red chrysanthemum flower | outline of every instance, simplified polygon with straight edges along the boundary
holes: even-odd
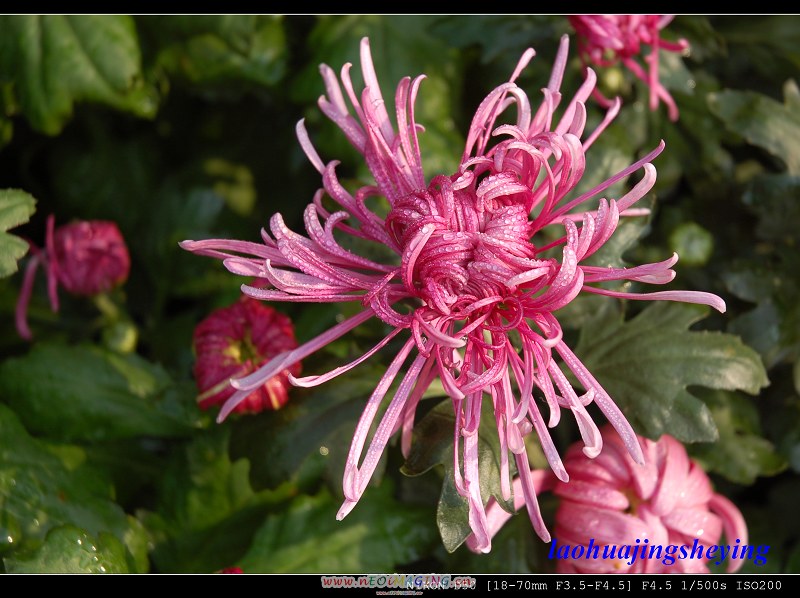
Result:
[[[193,344],[196,354],[194,373],[200,393],[197,400],[203,410],[223,403],[233,395],[235,390],[230,384],[231,378],[238,378],[253,373],[276,356],[297,347],[291,320],[285,315],[249,297],[243,297],[231,306],[214,311],[195,327]],[[251,413],[279,409],[288,401],[289,375],[297,375],[301,372],[299,362],[280,371],[253,389],[235,408],[236,412]]]

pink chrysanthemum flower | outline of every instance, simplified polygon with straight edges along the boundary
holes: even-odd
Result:
[[[687,546],[690,557],[695,542],[706,548],[719,543],[723,529],[729,545],[747,544],[747,527],[739,510],[724,496],[714,493],[708,476],[698,465],[690,460],[683,445],[670,436],[664,434],[658,442],[639,437],[646,458],[644,467],[634,463],[618,439],[612,437],[596,460],[588,460],[575,445],[567,453],[565,461],[573,477],[569,484],[557,483],[554,493],[562,499],[556,514],[555,535],[560,543],[587,546],[591,538],[601,546],[635,545],[637,539],[652,546]],[[557,570],[564,573],[610,573],[623,571],[649,573],[683,572],[688,573],[708,573],[707,558],[677,558],[672,562],[662,553],[659,557],[632,561],[630,556],[607,559],[559,560]],[[731,559],[728,566],[729,573],[738,570],[744,561]],[[724,560],[724,555],[716,553],[720,560]]]
[[[214,311],[195,327],[193,341],[196,357],[194,373],[200,395],[196,398],[201,409],[205,409],[222,404],[234,394],[235,390],[230,384],[230,380],[251,374],[275,356],[297,348],[292,322],[287,316],[256,300],[245,296],[232,305]],[[257,387],[253,388],[245,398],[237,404],[234,411],[244,413],[256,413],[266,410],[277,410],[288,402],[289,375],[300,375],[300,363],[298,362],[277,373]]]
[[[301,121],[297,134],[308,157],[322,175],[324,187],[305,210],[306,237],[291,231],[278,213],[270,220],[271,235],[262,231],[263,244],[231,240],[186,241],[181,246],[193,252],[222,259],[230,272],[265,279],[273,288],[241,287],[246,294],[257,299],[305,302],[359,302],[363,309],[321,335],[276,358],[254,374],[231,382],[238,390],[220,412],[223,418],[263,381],[376,316],[393,330],[364,356],[323,375],[289,379],[302,387],[320,384],[364,362],[399,334],[407,337],[368,401],[356,429],[344,471],[344,501],[337,518],[345,517],[361,497],[391,436],[402,429],[401,449],[408,454],[416,407],[425,390],[437,376],[452,401],[457,423],[454,430],[455,486],[469,504],[469,521],[485,550],[490,546],[483,498],[479,487],[477,434],[483,400],[491,400],[502,449],[502,495],[510,497],[509,451],[523,475],[522,489],[535,530],[545,541],[550,537],[541,518],[523,440],[534,429],[554,472],[564,482],[569,478],[547,429],[558,424],[563,408],[575,416],[590,457],[601,453],[602,439],[585,406],[594,401],[619,433],[637,463],[644,460],[634,432],[614,402],[565,343],[555,313],[583,291],[633,299],[661,299],[705,303],[724,311],[722,299],[704,292],[668,291],[646,294],[614,292],[590,284],[621,279],[656,284],[672,281],[677,255],[659,263],[621,270],[580,264],[606,242],[630,207],[653,187],[657,173],[649,162],[663,150],[663,144],[639,161],[580,196],[573,193],[584,171],[586,151],[619,110],[617,102],[594,131],[585,135],[586,113],[584,103],[594,89],[595,75],[589,70],[585,82],[557,118],[561,97],[559,89],[567,61],[568,39],[564,37],[541,105],[534,111],[526,94],[514,82],[535,53],[526,50],[510,80],[490,93],[475,112],[458,172],[451,176],[436,175],[427,184],[422,167],[413,107],[423,77],[401,79],[395,94],[396,129],[391,121],[373,68],[368,41],[361,41],[361,62],[365,88],[358,94],[350,77],[350,63],[342,67],[341,85],[328,65],[320,67],[328,94],[319,100],[320,109],[336,123],[364,158],[376,181],[351,193],[338,182],[335,161],[325,164],[313,148]],[[349,236],[387,246],[398,255],[394,263],[379,263],[343,248],[336,236]],[[573,211],[640,168],[645,177],[618,200],[594,199],[591,212]],[[405,370],[363,458],[371,426],[390,385]],[[542,248],[533,243],[538,231],[550,225],[564,226],[565,236]],[[391,208],[385,219],[369,207],[369,197],[384,196]],[[532,394],[535,388],[543,392],[550,414],[544,418]],[[574,389],[564,372],[564,366],[574,374],[583,390]],[[325,192],[338,207],[332,212],[323,201]],[[515,117],[501,125],[500,119],[515,108]],[[561,247],[560,259],[550,256]]]
[[[47,218],[45,250],[40,249],[31,243],[32,256],[27,266],[21,291],[16,308],[16,325],[18,333],[27,340],[33,338],[27,323],[27,310],[33,287],[36,271],[41,264],[46,268],[48,292],[52,310],[57,313],[59,306],[57,289],[60,284],[69,293],[81,296],[92,296],[107,292],[125,282],[130,272],[130,258],[128,249],[116,223],[102,220],[78,221],[55,228],[55,217],[51,215]]]
[[[552,489],[561,500],[556,513],[555,540],[550,551],[560,573],[708,573],[708,561],[720,564],[729,556],[728,572],[735,572],[742,566],[748,537],[745,521],[737,507],[722,495],[714,493],[708,476],[698,465],[690,460],[682,444],[666,434],[657,442],[639,437],[645,456],[645,466],[635,463],[619,439],[612,436],[596,459],[588,459],[577,443],[566,453],[565,464],[572,476],[568,484],[558,482],[549,471],[532,471],[538,492]],[[491,498],[487,510],[490,534],[494,535],[511,516]],[[710,558],[707,554],[707,548],[719,544],[724,530],[727,550],[714,550]],[[479,552],[474,534],[466,540],[469,547]],[[670,544],[679,548],[665,552]],[[515,491],[521,482],[514,480]]]
[[[679,113],[673,98],[659,80],[659,51],[682,52],[690,46],[684,38],[674,42],[664,41],[660,36],[660,31],[672,21],[675,15],[576,15],[567,17],[578,35],[578,49],[584,63],[605,67],[621,62],[638,78],[648,85],[650,90],[649,104],[651,110],[656,110],[660,99],[667,105],[669,118],[674,122],[678,119]],[[650,45],[650,53],[643,58],[648,67],[647,71],[634,59],[642,53],[641,45]],[[594,96],[606,107],[612,103],[596,89]]]

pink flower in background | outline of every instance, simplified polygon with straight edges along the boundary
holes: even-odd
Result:
[[[719,544],[723,530],[728,546],[744,547],[748,542],[747,528],[741,513],[727,498],[713,492],[708,476],[698,465],[690,460],[682,444],[666,434],[657,442],[639,436],[645,459],[645,466],[635,463],[618,437],[611,435],[600,456],[589,459],[577,442],[568,451],[564,462],[571,475],[570,483],[559,482],[550,471],[532,471],[537,493],[552,490],[561,500],[556,513],[555,542],[550,548],[559,573],[708,573],[708,561],[721,562],[729,555],[728,572],[735,572],[742,566],[745,553],[730,549],[727,554],[698,558],[681,558],[680,551],[669,556],[663,551],[667,545],[686,546],[686,557],[691,557],[695,541],[702,549]],[[493,537],[512,516],[492,498],[487,506],[488,532]],[[519,498],[520,480],[514,480],[515,508],[520,509],[524,503]],[[630,551],[619,557],[618,546],[640,546],[635,557]],[[481,552],[476,537],[472,533],[466,543],[474,552]],[[580,557],[569,557],[575,547]],[[650,548],[661,546],[661,550],[651,553]]]
[[[195,328],[193,342],[196,357],[194,373],[200,394],[197,400],[202,410],[222,404],[234,394],[235,390],[230,384],[230,379],[250,375],[273,357],[296,348],[293,325],[289,318],[274,309],[248,297],[243,297],[231,306],[213,311]],[[301,363],[297,362],[277,373],[252,390],[235,408],[235,412],[252,413],[281,408],[288,401],[289,375],[299,375]]]
[[[487,552],[491,545],[486,512],[479,485],[478,438],[482,402],[490,400],[502,449],[501,488],[504,497],[511,494],[509,452],[523,475],[519,489],[537,533],[546,541],[550,538],[539,510],[523,438],[535,430],[554,473],[563,481],[570,479],[547,429],[557,425],[564,409],[576,419],[589,457],[600,454],[603,439],[586,408],[593,401],[613,425],[636,462],[644,462],[639,442],[622,412],[562,339],[562,329],[554,314],[582,291],[632,299],[663,299],[708,304],[723,312],[725,303],[713,294],[685,291],[665,291],[646,294],[611,291],[593,283],[623,280],[661,285],[673,279],[676,255],[662,262],[622,270],[581,264],[611,237],[621,216],[644,213],[632,208],[654,185],[656,173],[650,161],[662,151],[664,145],[589,191],[575,193],[585,169],[586,152],[619,111],[616,101],[598,126],[587,134],[585,102],[594,90],[596,78],[591,69],[574,97],[562,105],[560,86],[567,62],[568,40],[565,35],[538,108],[514,82],[535,53],[526,50],[509,81],[494,89],[476,109],[457,173],[433,176],[428,184],[423,173],[414,108],[422,77],[402,79],[396,89],[392,122],[375,74],[367,39],[361,43],[361,68],[366,88],[357,91],[350,77],[350,64],[343,66],[339,81],[330,67],[320,67],[327,91],[318,105],[363,156],[376,183],[350,192],[341,185],[336,173],[337,162],[324,163],[312,146],[302,122],[297,126],[301,146],[322,176],[323,186],[305,212],[306,237],[288,229],[280,214],[273,216],[262,243],[221,239],[182,242],[184,249],[221,259],[230,272],[266,281],[270,288],[243,285],[243,292],[256,299],[303,302],[357,302],[363,309],[321,335],[273,359],[255,373],[232,381],[237,390],[221,410],[222,419],[266,380],[376,316],[392,329],[387,336],[355,361],[322,375],[288,379],[294,384],[312,387],[350,370],[402,335],[403,343],[367,403],[353,437],[343,481],[345,499],[337,518],[345,517],[361,497],[392,434],[402,430],[402,451],[408,454],[417,403],[437,377],[450,397],[456,417],[454,433],[455,486],[469,503],[469,519],[477,547]],[[339,240],[349,236],[392,249],[397,259],[384,264],[344,248]],[[644,177],[619,199],[597,199],[599,195],[641,169]],[[396,378],[401,379],[364,454],[379,407]],[[536,233],[549,226],[563,227],[563,236],[543,246]],[[374,208],[376,196],[385,198],[391,210],[385,216]],[[549,414],[545,417],[533,396],[534,388],[544,396]],[[580,385],[574,388],[565,372],[571,372]]]
[[[645,467],[632,462],[623,445],[613,437],[606,445],[602,454],[593,461],[588,460],[575,445],[567,452],[566,463],[573,477],[569,484],[557,483],[554,493],[562,498],[556,516],[555,534],[559,543],[586,546],[591,538],[600,545],[616,545],[635,544],[637,539],[650,545],[661,546],[674,545],[692,547],[695,541],[704,546],[718,545],[723,529],[729,545],[747,544],[747,528],[741,513],[726,497],[714,493],[707,475],[698,465],[690,460],[682,444],[666,434],[657,442],[640,437],[645,456]],[[648,558],[627,564],[631,558],[559,560],[557,571],[567,573],[608,573],[621,572],[664,573],[671,572],[708,573],[707,558],[676,558],[673,564],[663,555],[659,558]],[[745,561],[730,559],[728,572],[737,571]]]
[[[678,109],[672,97],[659,80],[659,50],[674,52],[682,52],[690,46],[686,40],[681,39],[676,42],[669,42],[660,38],[660,31],[672,21],[675,15],[577,15],[568,17],[578,36],[578,49],[584,63],[604,67],[621,62],[638,78],[647,84],[650,90],[649,106],[651,110],[656,110],[660,99],[667,105],[669,118],[674,121],[678,119]],[[642,53],[642,45],[650,45],[650,52],[643,59],[647,64],[647,71],[634,59]],[[612,103],[596,90],[594,96],[606,107]]]
[[[69,293],[82,296],[93,296],[109,291],[125,282],[130,272],[130,258],[127,247],[115,222],[100,220],[78,221],[55,228],[54,216],[50,215],[47,221],[45,250],[31,244],[32,257],[26,269],[22,288],[16,310],[16,325],[19,335],[29,341],[32,337],[27,321],[27,307],[30,300],[37,268],[41,264],[47,269],[48,294],[53,311],[58,311],[59,307],[57,289],[59,284]]]

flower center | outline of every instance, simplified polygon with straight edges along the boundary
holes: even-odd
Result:
[[[638,507],[647,501],[639,496],[635,489],[631,488],[625,488],[620,490],[625,495],[629,502],[629,506],[623,511],[627,514],[638,516]]]
[[[475,190],[474,185],[458,188],[457,182],[447,177],[436,177],[427,190],[414,192],[396,201],[386,220],[387,229],[402,249],[401,275],[407,290],[430,307],[448,314],[455,304],[478,301],[492,297],[505,298],[518,292],[510,280],[534,266],[535,248],[529,241],[531,230],[525,198],[521,193],[505,194],[488,180],[496,176],[485,179]],[[496,190],[494,194],[486,192],[488,186]]]
[[[227,347],[222,352],[223,355],[229,358],[236,364],[252,363],[256,364],[263,359],[252,339],[251,331],[247,330],[244,336],[240,339],[231,339]]]

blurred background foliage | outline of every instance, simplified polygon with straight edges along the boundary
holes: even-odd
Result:
[[[294,124],[303,117],[323,160],[339,159],[341,178],[369,180],[365,166],[314,104],[324,91],[317,65],[358,62],[358,41],[368,35],[385,96],[403,75],[427,74],[417,105],[426,174],[451,173],[456,169],[472,113],[486,93],[507,79],[525,48],[535,46],[538,55],[518,81],[534,101],[547,80],[560,35],[570,31],[566,18],[554,16],[0,16],[0,190],[0,356],[0,571],[212,572],[235,564],[248,572],[524,572],[553,570],[525,515],[514,517],[497,538],[490,556],[475,556],[463,547],[465,515],[447,482],[448,412],[433,399],[424,401],[414,451],[406,464],[393,446],[360,504],[343,522],[336,522],[344,457],[361,408],[392,354],[391,346],[362,368],[314,390],[295,389],[286,408],[219,424],[196,408],[191,341],[194,327],[211,310],[236,300],[241,282],[218,264],[178,250],[178,240],[216,237],[258,240],[258,232],[278,210],[295,230],[320,181],[294,139]],[[772,546],[766,566],[745,565],[745,572],[800,571],[800,520],[794,516],[800,485],[800,95],[795,78],[800,67],[800,22],[796,16],[688,17],[677,17],[665,34],[690,40],[691,54],[662,56],[661,75],[681,110],[677,124],[646,108],[647,90],[619,67],[598,72],[602,90],[625,100],[619,117],[588,154],[586,185],[619,170],[664,140],[651,218],[625,223],[600,260],[609,265],[658,260],[679,252],[677,287],[717,292],[729,303],[724,316],[685,306],[625,306],[596,297],[581,298],[560,315],[579,355],[625,410],[639,434],[678,436],[746,516],[754,543]],[[113,310],[63,295],[60,314],[50,312],[42,279],[36,285],[29,314],[35,342],[21,341],[12,325],[22,277],[17,268],[30,239],[42,245],[47,214],[64,223],[76,218],[116,220],[132,252],[129,282],[109,295]],[[306,373],[322,372],[371,347],[381,325],[364,326],[304,363]],[[308,339],[337,320],[342,305],[279,305],[295,322],[298,340]],[[493,489],[493,433],[490,425],[484,443],[486,497]],[[574,92],[582,79],[574,42],[564,92]],[[554,432],[562,449],[578,436],[567,424]],[[543,496],[543,509],[551,525],[555,499]],[[589,119],[599,120],[600,109],[590,102]]]

